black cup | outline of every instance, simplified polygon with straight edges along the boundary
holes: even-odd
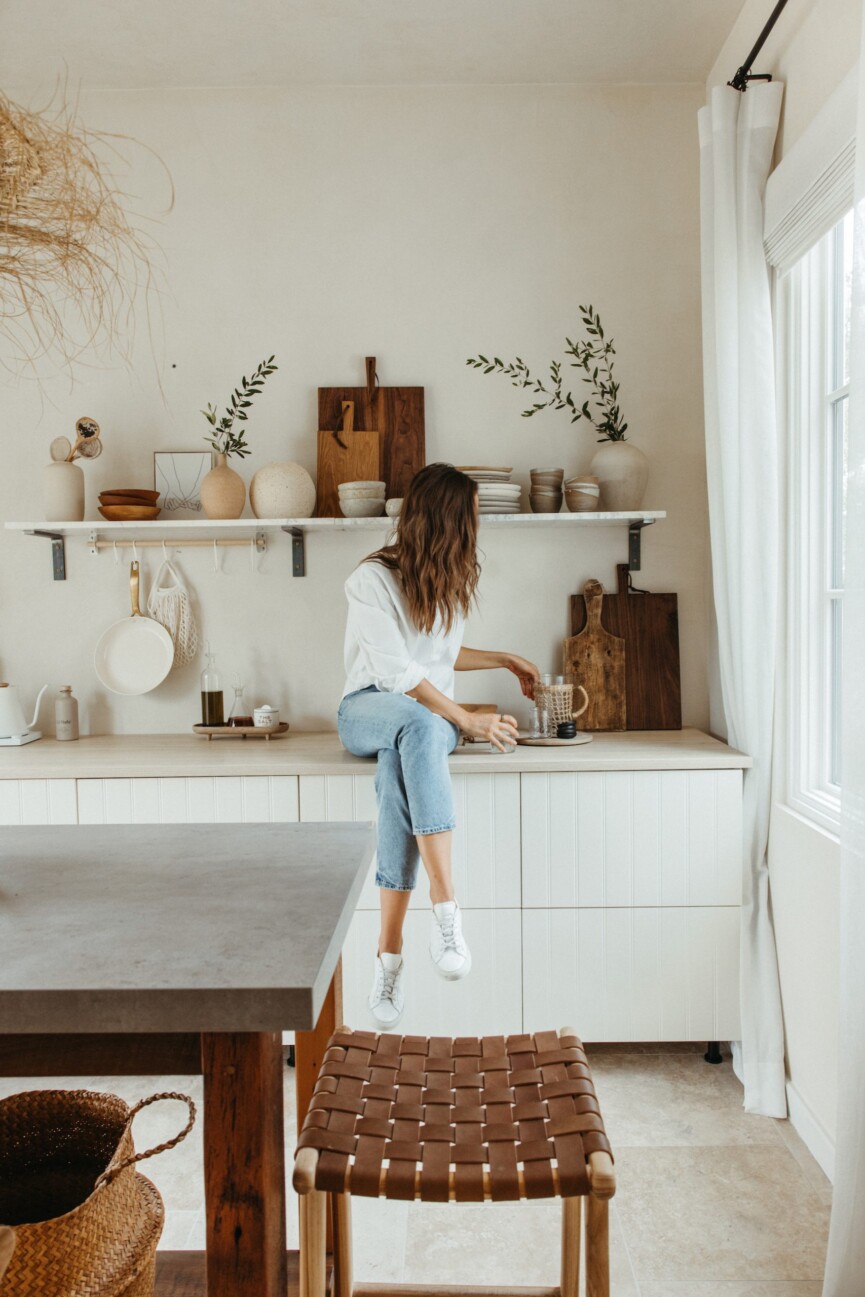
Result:
[[[559,723],[557,726],[557,737],[561,739],[572,739],[576,737],[576,723],[573,719]]]

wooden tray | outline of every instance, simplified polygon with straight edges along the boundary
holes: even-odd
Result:
[[[209,740],[215,737],[220,738],[236,739],[257,738],[266,740],[284,735],[289,729],[289,723],[282,722],[274,729],[265,729],[261,727],[247,726],[238,727],[225,725],[217,726],[208,726],[201,724],[197,724],[192,727],[194,733]]]
[[[543,747],[572,746],[588,743],[592,741],[593,736],[588,733],[578,733],[575,738],[565,739],[546,737],[532,737],[525,734],[518,734],[517,741],[518,745]]]

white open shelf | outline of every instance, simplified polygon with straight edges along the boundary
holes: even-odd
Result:
[[[112,522],[104,520],[86,520],[78,522],[5,522],[5,529],[44,536],[52,540],[54,579],[65,579],[65,537],[88,536],[92,553],[98,553],[106,541],[133,538],[140,544],[145,538],[153,540],[174,539],[181,547],[183,538],[200,540],[230,537],[236,544],[240,540],[239,533],[246,533],[259,550],[266,549],[266,532],[279,529],[292,536],[293,575],[305,576],[305,536],[307,532],[380,531],[393,527],[395,520],[382,516],[373,518],[290,518],[268,519],[244,518],[225,520],[195,519]],[[626,512],[485,514],[481,516],[481,526],[529,529],[541,527],[627,527],[629,532],[629,565],[634,571],[640,567],[640,538],[642,528],[666,517],[666,511],[639,510]]]

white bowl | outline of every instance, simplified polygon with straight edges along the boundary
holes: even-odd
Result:
[[[387,500],[385,506],[385,511],[388,517],[394,518],[400,515],[403,499],[394,497]]]
[[[374,489],[362,489],[354,491],[339,492],[339,500],[380,500],[384,503],[385,497],[385,492]]]
[[[355,518],[378,517],[383,515],[385,506],[382,499],[373,500],[365,499],[358,500],[340,500],[340,509],[345,518]]]
[[[379,488],[383,493],[386,489],[386,483],[383,481],[359,480],[339,484],[340,491],[347,488]]]

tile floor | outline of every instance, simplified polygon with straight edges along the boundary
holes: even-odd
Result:
[[[820,1297],[831,1197],[830,1184],[788,1123],[743,1114],[740,1087],[726,1058],[721,1066],[708,1066],[694,1045],[616,1046],[590,1046],[588,1051],[616,1160],[619,1184],[611,1216],[611,1264],[613,1297]],[[360,1281],[551,1285],[558,1282],[559,1218],[557,1204],[444,1205],[354,1201],[356,1278]],[[167,1222],[160,1246],[166,1249],[202,1248],[204,1241],[200,1133],[198,1129],[180,1146],[142,1167],[159,1187],[167,1204]],[[201,1098],[197,1080],[155,1077],[51,1081],[51,1087],[74,1086],[113,1090],[131,1102],[154,1091],[181,1089]],[[143,1148],[172,1137],[184,1117],[182,1108],[167,1103],[143,1112],[136,1122],[136,1146]],[[292,1148],[294,1125],[293,1073],[286,1071],[286,1147]],[[50,1084],[19,1079],[0,1081],[0,1096]],[[288,1214],[289,1245],[297,1246],[297,1212],[292,1194]]]

